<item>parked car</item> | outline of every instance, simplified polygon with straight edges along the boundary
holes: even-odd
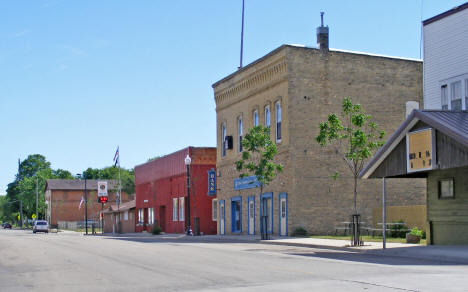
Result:
[[[6,222],[2,224],[3,228],[5,229],[9,228],[7,229],[12,229],[12,227],[10,223]]]
[[[39,232],[43,232],[48,233],[48,222],[44,220],[37,220],[34,222],[33,229],[33,233]]]

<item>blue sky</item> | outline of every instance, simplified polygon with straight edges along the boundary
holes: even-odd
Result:
[[[128,169],[154,156],[167,154],[187,146],[216,146],[215,106],[211,84],[236,70],[239,64],[241,0],[159,1],[65,1],[58,0],[16,1],[0,1],[0,195],[5,193],[6,185],[14,180],[18,158],[24,159],[30,154],[39,153],[45,155],[54,169],[61,168],[77,173],[89,167],[98,168],[111,165],[116,146],[120,144],[121,164]],[[325,24],[330,27],[330,47],[334,48],[413,58],[420,58],[420,20],[431,17],[463,3],[463,1],[414,0],[378,1],[246,0],[244,66],[285,43],[316,46],[315,28],[320,24],[320,11],[325,11]]]

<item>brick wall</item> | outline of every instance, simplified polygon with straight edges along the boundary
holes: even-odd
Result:
[[[290,46],[284,46],[214,85],[215,99],[217,103],[217,133],[218,157],[217,162],[219,191],[217,199],[226,201],[226,233],[230,234],[230,197],[242,195],[242,234],[247,232],[247,197],[256,194],[256,219],[259,213],[259,189],[233,191],[233,180],[238,176],[233,163],[241,157],[237,150],[237,117],[243,116],[245,134],[252,125],[252,112],[258,107],[260,124],[264,121],[263,107],[270,104],[272,127],[275,121],[274,102],[280,100],[282,105],[282,125],[283,135],[276,160],[284,166],[284,171],[270,185],[265,187],[264,192],[273,192],[274,233],[278,233],[278,193],[288,192],[288,229],[290,233],[295,227],[302,226],[312,233],[330,233],[339,222],[348,221],[353,209],[353,179],[341,158],[330,148],[322,148],[315,142],[320,122],[325,120],[330,112],[341,113],[342,98],[349,97],[356,103],[362,104],[364,108],[387,133],[391,134],[405,118],[405,102],[411,100],[421,101],[422,91],[422,63],[400,59],[331,51],[327,55],[315,49]],[[405,182],[388,180],[387,185],[388,205],[425,205],[425,181],[421,179],[409,179]],[[371,222],[373,208],[381,206],[381,182],[375,180],[359,181],[358,196],[358,210],[367,224]],[[234,149],[229,151],[225,157],[221,156],[221,137],[220,130],[223,122],[227,129],[227,135],[233,135]],[[336,181],[329,178],[336,171],[341,172],[340,178]],[[258,220],[256,220],[256,231],[260,230]],[[274,142],[275,137],[272,129],[271,137]]]

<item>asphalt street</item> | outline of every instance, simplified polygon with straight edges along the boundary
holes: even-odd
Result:
[[[37,234],[27,231],[1,229],[0,234],[0,291],[208,291],[468,291],[468,266],[456,263],[395,257],[389,257],[345,251],[276,245],[225,240],[207,240],[196,238],[160,236],[154,237],[118,237],[84,236],[77,233]]]

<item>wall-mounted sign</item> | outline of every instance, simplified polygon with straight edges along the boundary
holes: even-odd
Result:
[[[208,171],[208,195],[211,196],[215,196],[216,194],[216,173],[214,169],[212,169]]]
[[[406,137],[407,151],[407,172],[413,172],[429,170],[433,169],[436,162],[435,152],[435,133],[432,128],[428,128],[430,129],[425,129],[407,133]]]
[[[251,176],[247,177],[234,179],[234,190],[248,189],[253,188],[260,186],[260,182],[258,181],[256,176]]]

